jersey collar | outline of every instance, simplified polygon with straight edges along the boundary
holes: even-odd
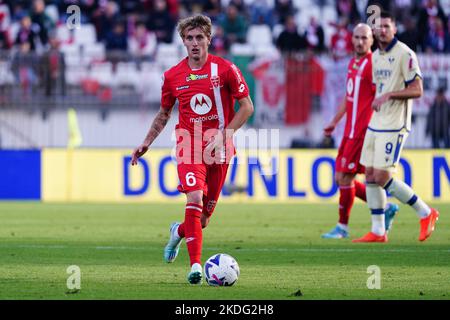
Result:
[[[398,40],[395,36],[394,38],[391,42],[386,48],[386,49],[382,51],[386,53],[388,52],[395,46],[398,41]]]

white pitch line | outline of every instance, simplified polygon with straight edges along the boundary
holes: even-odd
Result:
[[[415,250],[417,249],[385,249],[381,248],[377,249],[369,248],[249,248],[231,249],[229,248],[225,250],[229,250],[248,252],[252,251],[261,252],[329,252],[344,253],[363,252],[386,253],[398,253],[437,252],[450,253],[450,249],[434,249],[426,248]],[[0,248],[17,248],[40,249],[73,249],[77,248],[99,250],[130,250],[153,251],[163,251],[163,246],[159,248],[153,247],[119,246],[84,246],[52,245],[10,245],[0,244]],[[205,247],[202,249],[207,250],[221,251],[225,248],[209,247]]]

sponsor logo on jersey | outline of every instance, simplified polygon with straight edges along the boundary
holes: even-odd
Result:
[[[180,86],[176,88],[177,91],[187,89],[189,88],[189,85],[184,85],[186,86]]]
[[[389,78],[391,76],[392,72],[391,70],[385,69],[379,69],[375,71],[375,76],[381,78]]]
[[[206,95],[200,93],[195,95],[191,98],[190,103],[191,108],[196,114],[200,115],[204,115],[208,113],[211,110],[212,106],[212,102],[210,98]]]
[[[187,82],[192,81],[206,79],[208,78],[208,74],[199,75],[191,74],[185,78]]]
[[[217,114],[213,115],[205,116],[194,118],[190,118],[190,122],[193,123],[198,123],[206,121],[218,120],[219,118]]]

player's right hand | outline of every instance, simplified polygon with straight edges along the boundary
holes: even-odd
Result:
[[[332,134],[335,128],[335,125],[334,124],[330,124],[324,128],[324,134],[326,137],[330,137]]]
[[[138,161],[138,157],[139,158],[143,155],[148,151],[148,146],[144,144],[143,144],[133,150],[132,156],[131,165],[137,165]]]

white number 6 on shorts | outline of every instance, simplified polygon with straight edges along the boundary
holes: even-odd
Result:
[[[188,172],[185,177],[186,178],[186,182],[187,186],[191,187],[196,185],[196,179],[193,172]]]

